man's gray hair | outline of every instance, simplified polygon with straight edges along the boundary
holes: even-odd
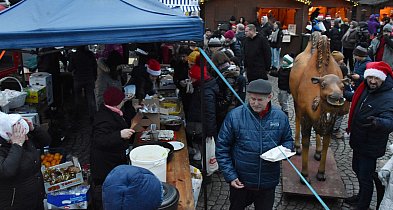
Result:
[[[248,24],[247,26],[249,29],[250,30],[255,32],[256,30],[256,28],[254,24]]]
[[[240,31],[244,31],[245,30],[245,26],[243,24],[239,23],[238,25],[237,23],[237,30]]]

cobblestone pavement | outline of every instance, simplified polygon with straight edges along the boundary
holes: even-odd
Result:
[[[78,157],[82,165],[88,163],[89,159],[89,152],[91,128],[88,117],[81,115],[79,120],[70,120],[70,117],[66,114],[63,126],[67,128],[65,132],[66,135],[64,141],[60,144],[68,153]],[[359,186],[354,173],[351,168],[352,152],[348,142],[349,138],[345,136],[344,140],[340,140],[332,139],[330,148],[334,154],[338,169],[345,186],[348,197],[354,194],[358,192]],[[225,210],[229,209],[229,186],[225,181],[223,177],[220,173],[215,173],[212,177],[212,183],[207,185],[207,194],[208,199],[207,204],[209,210]],[[313,210],[324,209],[314,197],[291,196],[282,194],[282,186],[280,182],[276,190],[274,209],[281,210]],[[344,203],[342,199],[332,199],[324,200],[331,210],[348,210],[352,209],[349,205]],[[289,114],[293,135],[295,129],[293,103],[292,98],[290,98],[290,107],[292,107]],[[269,79],[274,85],[274,96],[273,103],[278,105],[277,98],[278,91],[276,78],[270,77]],[[385,161],[393,154],[388,150],[386,155],[378,160],[377,171],[382,167]],[[204,205],[203,192],[201,191],[198,201],[197,210],[202,210]],[[375,210],[376,206],[376,192],[374,192],[373,199],[370,207]],[[347,119],[345,116],[341,129],[345,129],[347,125]],[[393,144],[393,136],[391,134],[388,145]],[[73,111],[65,109],[66,113],[71,113]],[[248,208],[250,210],[254,209],[252,206]],[[66,101],[69,103],[72,101]]]

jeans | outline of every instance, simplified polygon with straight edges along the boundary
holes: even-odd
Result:
[[[358,193],[359,202],[357,206],[357,210],[367,210],[369,207],[370,203],[372,199],[374,185],[373,182],[373,173],[375,172],[376,168],[376,158],[368,157],[362,155],[355,152],[353,152],[352,167],[353,170],[356,174],[359,184],[359,195]]]
[[[93,117],[95,113],[97,110],[95,98],[94,87],[95,89],[95,82],[94,80],[90,81],[80,81],[74,80],[74,109],[76,114],[81,114],[79,110],[82,105],[80,102],[82,97],[82,90],[84,90],[85,96],[87,101],[89,117]]]
[[[280,67],[280,54],[281,48],[271,48],[271,66],[277,68],[275,69],[279,69]]]
[[[255,210],[269,210],[273,209],[275,193],[275,187],[270,189],[258,190],[252,190],[243,188],[239,189],[230,186],[230,206],[229,210],[243,210],[254,202]]]
[[[281,107],[282,111],[287,112],[288,112],[289,109],[288,100],[290,93],[289,95],[288,91],[284,90],[279,90],[278,96],[278,100]]]

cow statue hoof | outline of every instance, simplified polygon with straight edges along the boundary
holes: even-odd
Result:
[[[308,178],[308,175],[303,175],[302,173],[302,175],[306,181],[310,184],[311,184],[311,179]],[[306,183],[302,180],[304,179],[300,178],[300,182],[302,185],[306,185]]]
[[[320,181],[325,181],[326,180],[326,176],[325,173],[319,172],[318,172],[316,176],[317,180]]]
[[[321,159],[321,152],[315,152],[314,157],[315,160],[320,161]]]
[[[299,147],[295,146],[295,149],[296,155],[300,156],[302,152],[302,150],[300,146]]]

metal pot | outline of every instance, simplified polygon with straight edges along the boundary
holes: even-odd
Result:
[[[163,200],[161,206],[157,209],[160,210],[177,210],[178,206],[179,196],[179,191],[173,186],[164,182],[162,182],[163,188]]]

